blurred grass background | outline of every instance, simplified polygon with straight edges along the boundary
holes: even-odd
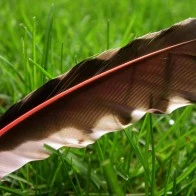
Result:
[[[56,1],[20,0],[0,0],[0,110],[1,114],[12,104],[16,102],[30,92],[38,87],[51,78],[63,73],[85,58],[99,53],[109,48],[114,48],[123,46],[133,39],[147,33],[157,31],[190,17],[196,17],[195,9],[196,5],[196,0],[154,0],[150,1],[142,0],[119,1],[115,0],[86,0],[80,1],[60,0]],[[49,159],[29,164],[4,179],[0,184],[0,195],[7,195],[123,195],[127,194],[134,195],[193,195],[196,187],[195,176],[196,140],[195,131],[196,119],[195,106],[190,106],[176,111],[170,115],[154,116],[148,115],[139,122],[124,131],[105,135],[95,144],[83,149],[71,149],[65,148],[60,151],[56,151]]]

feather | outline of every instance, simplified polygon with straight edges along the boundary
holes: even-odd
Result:
[[[196,19],[188,19],[165,30],[158,32],[149,34],[131,42],[123,48],[107,51],[103,53],[95,58],[86,60],[80,63],[68,72],[48,82],[37,90],[28,95],[23,99],[11,107],[0,119],[0,178],[18,169],[28,162],[43,159],[49,156],[49,152],[44,147],[44,143],[58,150],[61,146],[78,147],[84,147],[94,142],[104,134],[110,132],[123,129],[141,118],[145,113],[149,112],[158,113],[171,112],[177,108],[196,102]]]

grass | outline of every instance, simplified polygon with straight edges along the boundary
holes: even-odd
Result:
[[[71,1],[59,0],[52,5],[53,1],[12,0],[8,1],[0,1],[0,75],[0,110],[1,114],[12,104],[50,79],[68,70],[78,62],[88,57],[101,52],[109,48],[121,47],[136,37],[168,27],[174,23],[190,17],[196,17],[194,8],[196,4],[196,0],[183,1],[173,0],[147,1],[143,0],[121,1],[88,0],[78,1]],[[129,194],[133,196],[150,195],[184,195],[193,196],[196,188],[195,174],[196,166],[196,150],[195,146],[196,140],[196,118],[195,105],[176,110],[171,115],[147,115],[141,120],[132,126],[122,131],[105,135],[94,144],[83,149],[63,148],[57,151],[45,146],[54,154],[49,158],[43,161],[35,162],[26,165],[14,173],[5,178],[0,184],[0,195],[120,195]]]

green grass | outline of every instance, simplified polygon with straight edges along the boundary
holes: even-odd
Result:
[[[88,57],[101,52],[109,48],[121,47],[136,37],[168,27],[174,23],[190,17],[196,17],[195,9],[196,5],[196,0],[156,0],[148,1],[142,0],[122,1],[88,0],[78,1],[58,0],[52,5],[53,1],[21,0],[1,0],[0,5],[0,88],[0,110],[1,114],[12,104],[50,79],[68,70],[78,62]],[[147,115],[137,123],[123,131],[108,134],[104,136],[94,144],[82,149],[64,148],[56,152],[51,147],[46,147],[54,153],[51,157],[43,161],[35,162],[26,165],[14,173],[5,178],[0,184],[0,195],[123,195],[127,194],[136,195],[184,195],[193,196],[196,189],[195,171],[196,167],[196,134],[196,118],[195,105],[176,110],[171,115]]]

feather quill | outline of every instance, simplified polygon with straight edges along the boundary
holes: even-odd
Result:
[[[23,99],[11,107],[4,115],[0,117],[0,178],[18,169],[28,162],[43,159],[49,156],[49,152],[44,149],[44,143],[58,150],[61,146],[77,147],[84,147],[94,142],[104,134],[110,132],[122,129],[135,121],[139,120],[145,113],[150,112],[158,113],[171,112],[177,108],[196,102],[196,19],[188,19],[167,29],[141,37],[131,42],[123,48],[107,51],[92,59],[88,59],[80,63],[68,72],[48,82],[37,90],[28,95]]]

